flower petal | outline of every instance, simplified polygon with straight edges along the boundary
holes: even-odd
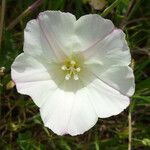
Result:
[[[116,90],[108,86],[99,80],[98,79],[88,86],[89,92],[89,97],[91,98],[91,102],[92,102],[97,114],[100,118],[104,118],[119,114],[120,113],[129,105],[130,101],[130,99],[126,96],[123,95]]]
[[[134,92],[135,86],[134,81],[134,77],[132,69],[128,67],[128,66],[130,62],[130,54],[129,49],[125,40],[125,34],[120,30],[114,30],[112,33],[99,43],[93,47],[93,51],[92,49],[86,50],[88,51],[84,53],[86,57],[88,55],[89,59],[86,60],[85,64],[89,70],[93,72],[95,76],[107,84],[117,90],[123,94],[128,96],[132,96]]]
[[[95,60],[98,61],[102,62],[105,66],[109,66],[109,67],[113,65],[118,66],[125,65],[129,65],[131,60],[131,57],[129,49],[127,43],[125,39],[125,35],[122,30],[116,29],[115,29],[107,36],[102,40],[101,41],[96,43],[91,47],[83,52],[84,57],[88,60],[86,61],[91,61],[91,59],[95,61]]]
[[[59,135],[67,134],[74,135],[82,134],[83,133],[92,127],[96,122],[98,118],[90,102],[89,101],[87,94],[84,88],[82,88],[75,93],[66,91],[59,89],[58,88],[52,96],[51,95],[46,98],[47,99],[46,103],[42,106],[40,110],[42,119],[43,119],[45,125],[53,131]]]
[[[52,93],[54,88],[55,90],[57,86],[56,85],[51,79],[51,77],[44,65],[32,57],[26,54],[22,53],[17,57],[12,65],[11,70],[11,74],[12,78],[16,84],[18,92],[22,94],[26,94],[31,96],[36,104],[39,106],[43,103],[43,98],[45,93],[48,92]]]
[[[74,107],[72,109],[70,120],[68,126],[68,133],[72,135],[82,134],[86,131],[93,127],[96,123],[98,119],[98,117],[90,100],[89,99],[88,94],[86,88],[81,88],[76,94],[74,105]]]
[[[132,96],[134,94],[135,88],[134,78],[133,71],[130,67],[126,66],[124,67],[113,67],[109,69],[105,72],[100,75],[99,78],[103,80],[106,83],[119,91],[123,94],[127,96]],[[99,72],[94,72],[97,73]]]
[[[59,11],[46,11],[41,13],[40,13],[38,17],[39,22],[41,30],[45,33],[45,35],[48,40],[48,41],[53,49],[56,49],[55,53],[57,54],[55,55],[65,55],[61,53],[63,53],[67,54],[71,52],[68,51],[71,51],[70,47],[67,45],[70,45],[71,41],[71,36],[73,35],[74,29],[74,24],[76,20],[75,16],[69,13],[63,13]]]
[[[111,33],[114,28],[114,27],[113,23],[109,20],[103,18],[99,15],[94,14],[90,15],[92,14],[83,16],[76,21],[75,28],[75,33],[77,37],[79,42],[80,42],[80,46],[79,50],[82,51],[83,51],[88,48],[92,46],[96,41],[100,41],[104,39],[107,35]]]
[[[86,84],[88,85],[86,87],[88,96],[98,116],[98,117],[103,118],[109,117],[113,115],[116,115],[123,111],[129,104],[130,102],[129,98],[118,91],[112,87],[108,85],[99,79],[94,76],[90,73],[88,73],[86,78],[83,79],[84,84]],[[87,84],[91,78],[93,78],[93,81],[91,83]]]
[[[56,58],[55,57],[55,56],[54,52],[49,45],[49,44],[46,38],[45,37],[43,32],[41,31],[38,20],[34,19],[35,20],[32,20],[28,22],[24,31],[24,46],[23,48],[24,52],[34,57],[44,57],[48,59]]]
[[[109,86],[117,90],[124,95],[128,96],[132,96],[134,93],[135,88],[134,77],[133,71],[130,67],[126,66],[117,66],[111,67],[109,68],[102,65],[92,64],[93,65],[88,65],[88,69],[91,70],[96,77],[100,80],[107,84]]]

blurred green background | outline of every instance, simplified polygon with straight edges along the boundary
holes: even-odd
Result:
[[[1,21],[0,26],[0,99],[0,150],[128,150],[150,150],[150,72],[150,0],[42,0],[37,2],[33,10],[29,8],[37,0],[0,0],[0,17]],[[83,15],[91,13],[95,13],[112,20],[116,27],[123,29],[127,36],[126,36],[132,55],[132,63],[131,65],[134,69],[136,84],[136,91],[132,99],[130,107],[122,113],[117,116],[99,120],[95,126],[83,135],[72,137],[68,135],[62,136],[58,136],[48,129],[44,127],[39,114],[38,108],[28,96],[23,96],[17,93],[14,84],[11,80],[10,73],[10,68],[12,63],[16,56],[22,52],[23,42],[23,32],[27,22],[37,16],[40,12],[46,10],[59,10],[73,13],[78,18]],[[129,140],[131,137],[131,143],[132,149],[128,148]]]

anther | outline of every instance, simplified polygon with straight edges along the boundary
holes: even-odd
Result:
[[[75,71],[80,72],[81,70],[81,68],[79,67],[75,69],[77,70]]]
[[[73,60],[72,59],[70,63],[72,64],[70,65],[75,65],[77,63]]]
[[[67,68],[64,64],[61,68],[63,70],[67,70]]]
[[[65,80],[69,80],[71,77],[70,73],[69,75],[68,73],[65,77]]]
[[[78,75],[75,74],[74,76],[74,80],[79,80],[79,79]]]

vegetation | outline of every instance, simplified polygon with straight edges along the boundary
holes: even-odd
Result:
[[[128,150],[150,150],[150,79],[149,75],[150,59],[150,4],[148,0],[101,0],[101,3],[94,3],[98,0],[39,0],[33,5],[32,5],[36,0],[1,0],[0,15],[1,22],[0,23],[0,150]],[[119,115],[104,119],[100,119],[94,127],[83,135],[72,137],[68,135],[62,136],[58,136],[48,129],[44,127],[40,117],[38,109],[30,98],[30,97],[18,94],[15,88],[14,84],[11,80],[10,72],[11,65],[16,56],[22,52],[23,42],[23,32],[27,22],[35,17],[43,10],[59,10],[73,13],[78,18],[84,14],[95,13],[102,15],[103,17],[111,19],[114,23],[116,27],[123,29],[127,36],[127,40],[132,54],[132,63],[131,65],[134,69],[136,84],[136,92],[132,98],[130,107]]]

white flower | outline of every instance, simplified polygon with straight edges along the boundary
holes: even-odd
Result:
[[[12,65],[12,71],[11,69],[12,78],[15,82],[19,93],[25,94],[29,95],[40,109],[41,116],[43,121],[46,126],[59,135],[68,134],[73,135],[82,134],[93,126],[97,121],[99,117],[104,118],[119,114],[121,112],[129,105],[130,101],[129,97],[133,95],[134,91],[134,77],[132,69],[128,66],[131,60],[130,52],[125,39],[125,34],[120,30],[115,28],[112,22],[96,14],[86,15],[76,20],[75,16],[69,13],[63,13],[59,11],[47,11],[40,13],[37,19],[29,21],[24,32],[24,52],[17,57]]]

